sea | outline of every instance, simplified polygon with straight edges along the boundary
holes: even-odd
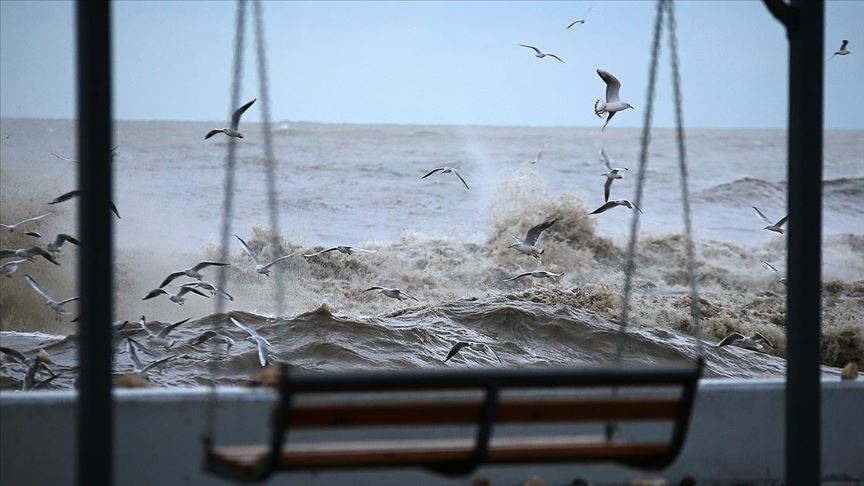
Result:
[[[648,152],[628,322],[621,321],[628,242],[634,211],[620,206],[596,215],[588,214],[604,203],[605,166],[598,157],[602,148],[615,166],[630,169],[611,185],[611,199],[635,199],[641,131],[635,128],[388,125],[275,122],[272,127],[278,232],[273,246],[263,126],[249,122],[237,147],[233,214],[224,213],[227,137],[203,138],[216,124],[197,122],[116,121],[113,200],[121,217],[114,222],[115,371],[119,378],[162,358],[172,358],[143,374],[147,384],[164,387],[254,383],[262,369],[257,345],[230,318],[250,327],[270,343],[266,358],[308,371],[551,367],[609,365],[644,367],[689,363],[704,355],[706,378],[775,378],[785,375],[785,306],[786,236],[765,230],[753,206],[774,222],[786,215],[786,134],[784,130],[688,129],[686,143],[700,311],[698,323],[691,318],[680,181],[674,129],[653,129]],[[822,297],[822,372],[833,376],[850,359],[864,353],[864,132],[835,130],[824,134]],[[0,221],[9,224],[46,213],[46,217],[0,233],[2,249],[26,248],[42,242],[25,231],[37,231],[47,240],[62,232],[78,238],[76,200],[50,205],[51,199],[76,188],[76,147],[75,120],[3,119],[0,125]],[[77,247],[66,243],[56,266],[40,257],[0,280],[0,345],[24,353],[25,363],[0,355],[0,388],[23,389],[28,368],[41,350],[56,378],[43,369],[35,377],[43,388],[73,388],[77,376],[77,340],[76,301],[59,317],[25,281],[28,274],[56,301],[78,295]],[[223,224],[267,260],[292,253],[268,275],[259,274],[237,240],[230,235],[224,288],[234,299],[188,293],[182,306],[164,296],[142,299],[171,273],[220,256]],[[540,235],[541,259],[508,248],[531,227],[554,218],[556,222]],[[761,334],[771,343],[760,350],[715,345],[730,333]],[[302,255],[345,244],[375,252],[349,255],[334,251],[307,258]],[[445,362],[448,352],[459,341],[487,344],[493,352],[465,348]],[[418,300],[395,300],[368,288],[397,287]],[[195,342],[207,330],[232,338],[234,345]],[[134,365],[125,334],[150,350],[136,353],[143,366]],[[469,190],[450,172],[421,177],[437,167],[457,167]],[[537,269],[564,275],[556,278],[511,277]],[[186,319],[163,339],[151,337],[167,325]],[[220,267],[202,269],[205,281],[216,283]]]

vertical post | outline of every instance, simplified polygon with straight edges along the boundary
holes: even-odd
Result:
[[[819,485],[821,468],[820,357],[821,238],[822,184],[824,33],[824,2],[820,0],[792,0],[787,32],[790,45],[789,70],[788,183],[788,209],[789,213],[787,255],[788,283],[787,304],[786,447],[786,480],[788,485]]]
[[[112,251],[112,226],[114,217],[111,212],[112,172],[111,56],[110,5],[109,0],[81,0],[76,3],[78,150],[78,186],[81,191],[78,209],[78,226],[80,235],[79,268],[80,322],[78,401],[77,410],[77,485],[111,484],[113,479],[113,410],[111,392],[111,373],[112,365],[111,326],[113,300]]]

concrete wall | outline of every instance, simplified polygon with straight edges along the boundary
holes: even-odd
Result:
[[[493,484],[517,484],[537,473],[550,485],[571,483],[578,478],[602,484],[626,482],[634,478],[663,477],[675,482],[688,475],[706,483],[782,481],[784,469],[784,383],[780,381],[723,381],[705,380],[700,384],[689,434],[682,454],[670,468],[658,474],[609,465],[529,465],[482,468],[470,476],[452,479],[416,470],[277,475],[267,484],[366,484],[375,485],[470,484],[471,478],[480,475],[490,478]],[[211,485],[228,483],[202,472],[203,447],[200,439],[206,430],[209,390],[159,390],[117,390],[115,405],[115,484],[128,485]],[[0,485],[61,485],[75,483],[75,392],[4,392],[0,393]],[[864,438],[864,382],[824,381],[822,391],[822,470],[824,479],[852,479],[864,482],[864,462],[860,447]],[[216,436],[221,444],[264,443],[268,434],[264,427],[274,398],[272,391],[223,388],[218,391]]]

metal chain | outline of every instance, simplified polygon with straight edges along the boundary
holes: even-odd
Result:
[[[270,243],[275,252],[281,249],[281,234],[279,224],[275,175],[275,165],[269,108],[269,95],[267,78],[266,55],[262,17],[261,0],[255,0],[253,4],[258,65],[258,74],[259,80],[264,144],[270,230]],[[275,273],[275,293],[274,298],[278,315],[282,315],[284,311],[284,281],[282,272],[277,269]]]

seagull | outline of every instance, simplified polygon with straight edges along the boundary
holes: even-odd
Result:
[[[0,227],[5,228],[11,233],[15,231],[19,225],[30,222],[34,222],[52,214],[50,212],[41,215],[24,220],[14,224],[9,225],[0,223]]]
[[[30,286],[39,294],[46,299],[45,304],[57,312],[57,319],[59,322],[61,314],[69,314],[63,306],[69,302],[75,301],[79,299],[79,297],[72,297],[61,301],[57,301],[51,298],[39,285],[31,276],[25,274],[25,278]]]
[[[338,251],[344,254],[351,255],[355,253],[376,253],[378,250],[368,250],[344,245],[340,245],[326,249],[310,254],[304,254],[303,256],[308,258],[309,257],[316,256],[325,253],[334,251]]]
[[[642,210],[629,200],[625,199],[620,199],[618,200],[612,200],[605,203],[605,204],[591,212],[588,214],[597,214],[602,213],[614,207],[619,206],[623,206],[631,209],[636,208],[639,212],[644,214]]]
[[[541,270],[536,271],[531,271],[520,274],[508,279],[502,281],[511,281],[516,280],[523,277],[530,276],[536,278],[555,278],[563,276],[564,272],[558,274]]]
[[[769,225],[763,228],[763,229],[781,234],[785,233],[781,227],[787,222],[789,216],[788,214],[775,223],[773,223],[757,208],[754,205],[753,208],[761,219]]]
[[[176,341],[168,342],[167,338],[170,332],[180,325],[181,325],[190,320],[189,318],[164,326],[158,333],[151,331],[146,325],[145,316],[142,315],[140,320],[141,326],[148,334],[147,342],[167,348],[172,347]]]
[[[787,279],[773,266],[769,263],[764,261],[762,261],[763,264],[777,275],[778,279],[778,282],[784,285],[787,285]]]
[[[34,246],[24,249],[4,249],[0,250],[0,260],[13,257],[24,258],[30,261],[34,261],[34,256],[41,256],[52,263],[59,266],[60,264],[50,253],[40,246]]]
[[[232,115],[230,128],[214,129],[210,130],[205,136],[205,140],[220,132],[230,137],[240,138],[244,138],[244,135],[238,131],[238,127],[241,117],[244,113],[258,98],[255,98],[235,110]]]
[[[226,300],[232,301],[235,299],[231,295],[224,290],[208,282],[204,281],[197,281],[183,284],[179,287],[190,287],[209,291],[213,295],[217,295],[221,297]]]
[[[0,346],[0,362],[25,363],[27,360],[26,356],[22,353],[14,349],[6,347]]]
[[[203,261],[198,263],[194,266],[183,270],[174,272],[168,275],[159,286],[159,288],[163,288],[175,279],[184,275],[199,280],[203,280],[204,276],[199,271],[209,266],[227,266],[231,264],[227,263],[215,262],[207,261]]]
[[[482,343],[478,343],[459,341],[451,348],[446,357],[443,361],[446,362],[458,353],[462,348],[467,347],[475,351],[486,352],[492,355],[501,363],[501,361],[497,354],[487,345]]]
[[[145,366],[139,358],[136,351],[131,338],[127,338],[127,350],[134,365],[133,373],[137,375],[143,375],[155,367],[165,363],[180,356],[178,355],[171,355],[161,359],[151,362]]]
[[[605,70],[597,69],[597,73],[606,84],[606,99],[605,103],[599,99],[595,102],[594,109],[595,114],[602,119],[602,113],[608,113],[608,116],[601,130],[602,132],[611,119],[617,112],[625,110],[629,108],[634,108],[628,103],[622,102],[619,98],[620,82],[615,76]]]
[[[191,346],[196,346],[208,342],[220,343],[226,345],[226,353],[228,353],[233,345],[236,344],[234,340],[228,336],[211,330],[209,330],[200,334],[188,342],[187,344]]]
[[[829,60],[829,61],[838,55],[847,55],[851,53],[852,52],[847,49],[848,42],[850,41],[846,40],[842,40],[841,46],[839,50],[834,53]]]
[[[262,264],[257,255],[242,238],[235,234],[234,237],[239,241],[244,252],[252,259],[255,264],[255,272],[269,276],[270,276],[270,267],[281,261],[293,256],[293,253],[279,257],[266,264]]]
[[[441,174],[452,173],[460,180],[467,189],[470,189],[463,177],[459,173],[457,169],[449,167],[440,167],[432,170],[420,178],[423,179],[435,173],[440,172]]]
[[[47,243],[45,248],[55,256],[55,259],[62,251],[61,249],[65,241],[80,247],[80,242],[75,238],[67,234],[59,233],[53,241],[49,240],[43,240]],[[36,237],[42,239],[43,237],[40,233],[33,231],[24,232],[26,235]]]
[[[74,163],[80,162],[76,159],[71,158],[62,156],[54,152],[51,152],[51,156],[52,155],[61,160]],[[117,154],[116,150],[119,146],[119,144],[115,144],[111,149],[111,155],[112,159],[116,158],[118,154]]]
[[[235,325],[249,334],[248,340],[257,343],[259,361],[262,367],[265,367],[269,361],[269,350],[268,346],[271,346],[271,343],[251,328],[241,323],[233,317],[229,318]]]
[[[563,63],[564,61],[554,54],[550,54],[541,52],[539,49],[533,46],[528,45],[518,44],[520,46],[532,49],[535,51],[535,57],[540,58],[542,58],[548,56],[556,59]]]
[[[625,167],[619,168],[613,168],[610,159],[606,156],[605,151],[601,148],[600,152],[601,160],[607,168],[608,172],[602,175],[607,178],[604,188],[604,201],[608,202],[612,183],[616,179],[622,179],[623,177],[620,171],[629,171],[629,169]]]
[[[153,289],[141,299],[146,300],[164,294],[168,296],[171,301],[176,303],[179,305],[183,305],[185,300],[184,294],[190,292],[209,298],[209,296],[192,287],[180,287],[176,294],[172,294],[162,288]]]
[[[373,286],[363,291],[366,292],[374,290],[378,290],[385,296],[399,300],[405,300],[409,298],[419,302],[419,300],[411,295],[399,289],[376,286]]]
[[[57,197],[48,203],[50,205],[61,203],[80,195],[81,190],[72,190]],[[120,216],[116,206],[111,200],[110,205],[112,211],[118,219],[122,219]]]
[[[543,231],[555,223],[558,219],[551,219],[537,225],[529,229],[524,240],[520,240],[516,235],[510,235],[516,242],[508,247],[530,256],[537,258],[544,252],[544,249],[539,249],[535,246],[540,235]]]
[[[733,345],[753,350],[761,350],[766,345],[772,348],[775,347],[763,335],[758,332],[749,337],[747,337],[737,332],[733,332],[726,337],[715,346],[720,347],[729,345]]]
[[[0,265],[0,274],[4,275],[9,278],[12,278],[12,274],[16,272],[19,264],[29,261],[26,259],[20,259],[18,260],[14,260]]]
[[[25,391],[37,389],[48,384],[49,383],[60,376],[60,374],[56,374],[42,361],[36,359],[26,372],[22,388]],[[41,381],[37,380],[36,376],[39,371],[46,371],[51,377]]]
[[[147,355],[151,357],[156,357],[160,355],[158,353],[151,350],[133,338],[126,336],[127,345],[131,344],[139,350]],[[141,321],[141,322],[145,322],[144,321],[143,315]]]
[[[593,5],[583,14],[582,19],[574,21],[567,26],[565,30],[568,30],[573,26],[577,24],[584,24],[586,21],[586,17],[589,12],[593,9]]]
[[[546,148],[549,144],[551,140],[551,137],[547,137],[547,138],[539,151],[537,155],[531,162],[531,164],[535,164],[540,161],[541,157],[542,157]]]

